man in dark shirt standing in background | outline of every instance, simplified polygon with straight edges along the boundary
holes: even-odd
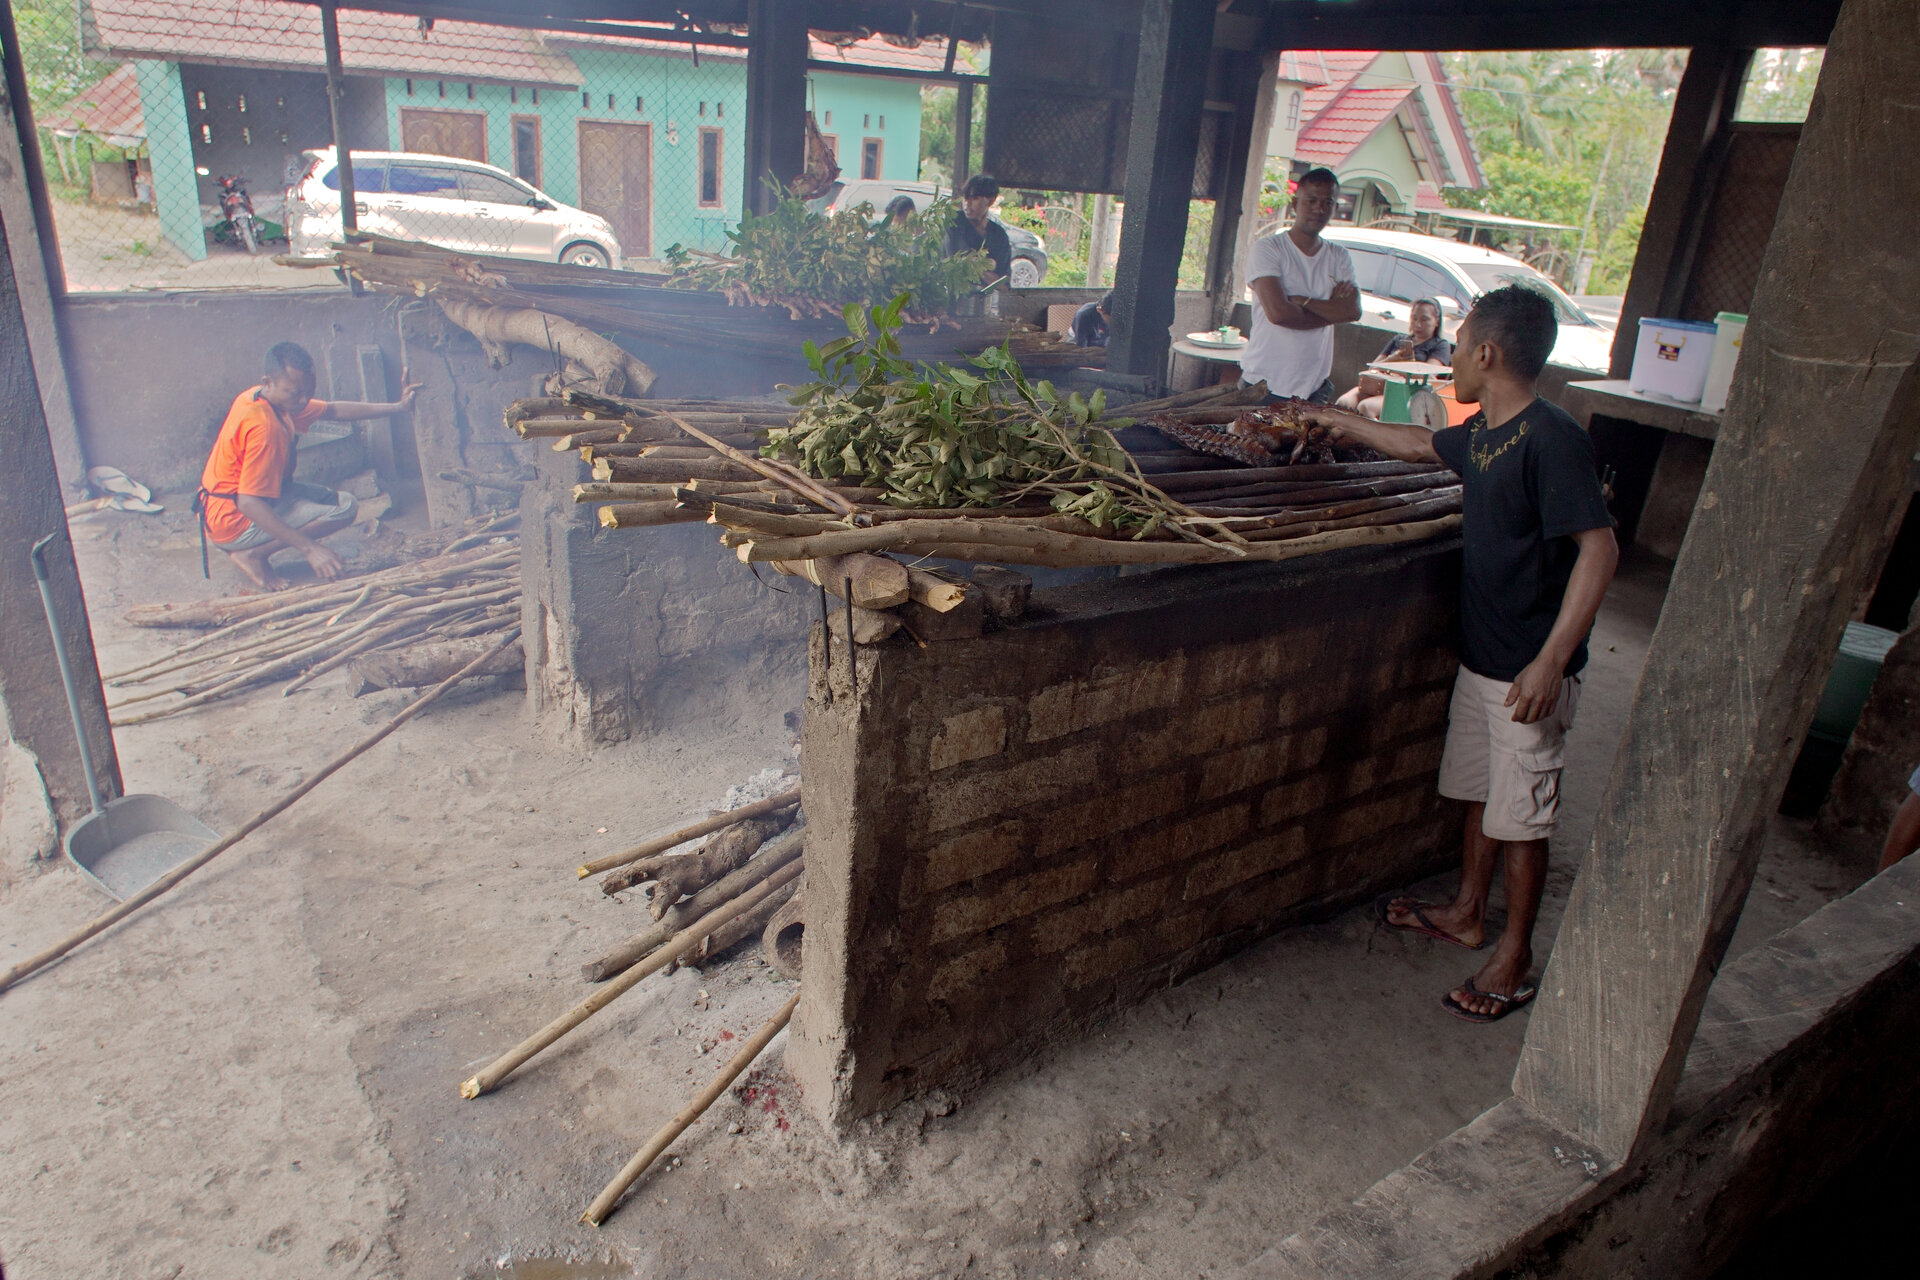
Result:
[[[1000,187],[994,179],[984,174],[976,174],[968,179],[962,191],[961,209],[948,229],[944,241],[944,252],[950,256],[974,250],[984,250],[993,265],[988,279],[997,280],[1006,278],[1011,272],[1012,248],[1005,228],[990,218],[991,207],[1000,194]]]
[[[1558,335],[1551,300],[1518,285],[1483,295],[1458,332],[1453,362],[1456,397],[1482,408],[1464,425],[1430,433],[1425,427],[1377,422],[1338,410],[1314,411],[1335,433],[1406,461],[1443,462],[1463,477],[1462,665],[1454,689],[1439,784],[1442,796],[1467,801],[1462,884],[1453,903],[1427,904],[1408,897],[1382,898],[1377,910],[1384,923],[1477,950],[1486,944],[1485,915],[1497,854],[1505,850],[1506,926],[1485,966],[1441,1000],[1449,1012],[1468,1021],[1493,1022],[1533,999],[1531,938],[1547,869],[1547,843],[1557,816],[1560,775],[1587,652],[1587,638],[1619,558],[1588,435],[1562,409],[1538,397],[1534,386]]]

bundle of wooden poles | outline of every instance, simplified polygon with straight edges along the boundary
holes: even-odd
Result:
[[[369,689],[434,684],[498,642],[521,618],[516,512],[478,520],[438,554],[371,573],[282,592],[132,607],[125,620],[141,627],[205,629],[203,634],[150,660],[104,677],[110,688],[135,691],[110,703],[111,722],[117,727],[146,722],[277,682],[288,695],[328,672],[353,662],[361,693]],[[519,670],[521,650],[512,644],[490,660],[486,675]]]
[[[602,986],[460,1084],[461,1095],[472,1100],[494,1090],[513,1072],[651,974],[682,964],[703,964],[750,937],[761,936],[771,966],[787,979],[799,979],[802,949],[805,822],[797,788],[707,818],[580,866],[579,878],[602,874],[601,890],[611,896],[647,884],[652,924],[586,966],[582,975]],[[584,1212],[581,1220],[599,1225],[632,1183],[715,1102],[785,1026],[797,1004],[798,992],[738,1050],[701,1092],[634,1155]],[[700,848],[676,854],[673,849],[707,836]]]
[[[767,429],[791,421],[792,409],[771,401],[639,401],[568,391],[562,398],[520,400],[507,411],[508,425],[524,439],[549,439],[556,450],[578,450],[594,478],[575,487],[575,502],[600,504],[598,520],[606,528],[629,528],[703,520],[722,526],[722,540],[744,561],[790,566],[864,553],[892,552],[976,562],[1064,567],[1280,560],[1345,548],[1421,540],[1457,529],[1461,490],[1456,476],[1438,465],[1356,461],[1251,468],[1193,452],[1147,426],[1122,427],[1117,434],[1149,480],[1181,513],[1186,532],[1164,528],[1143,539],[1029,502],[999,507],[899,508],[883,503],[879,491],[821,481],[756,453]],[[1110,417],[1226,421],[1265,394],[1254,388],[1213,388],[1117,409]],[[851,576],[830,565],[797,571],[839,596]],[[1212,535],[1203,541],[1190,535],[1197,527]]]

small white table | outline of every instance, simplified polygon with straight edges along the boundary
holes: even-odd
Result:
[[[1196,359],[1239,366],[1242,354],[1247,346],[1245,341],[1226,347],[1199,344],[1183,337],[1172,341],[1172,351],[1176,354]]]

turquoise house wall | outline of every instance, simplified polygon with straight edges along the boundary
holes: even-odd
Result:
[[[745,197],[744,135],[746,76],[744,59],[703,55],[697,68],[689,55],[666,52],[634,53],[591,42],[548,41],[579,67],[583,81],[577,89],[529,88],[424,79],[386,81],[391,146],[402,147],[401,112],[407,108],[480,112],[486,116],[486,161],[511,171],[514,116],[538,117],[541,134],[541,189],[560,202],[577,205],[580,198],[578,126],[584,120],[650,125],[652,143],[653,252],[656,256],[673,243],[716,252],[725,248],[725,230],[739,221]],[[882,178],[912,181],[918,170],[920,99],[918,82],[820,72],[810,77],[816,120],[831,113],[835,126],[821,125],[824,133],[840,135],[840,164],[850,178],[858,175],[862,140],[882,139]],[[700,128],[721,129],[722,183],[718,207],[702,208],[698,199]]]
[[[164,237],[192,261],[205,260],[207,252],[196,177],[193,167],[192,137],[179,68],[176,63],[142,60],[135,62],[135,77],[140,96],[153,177],[155,207]]]

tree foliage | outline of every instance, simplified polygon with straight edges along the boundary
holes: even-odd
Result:
[[[1570,251],[1590,253],[1595,261],[1586,291],[1602,294],[1624,291],[1685,59],[1685,50],[1639,49],[1448,54],[1448,68],[1455,81],[1488,184],[1484,190],[1453,188],[1446,193],[1449,205],[1574,226]]]

